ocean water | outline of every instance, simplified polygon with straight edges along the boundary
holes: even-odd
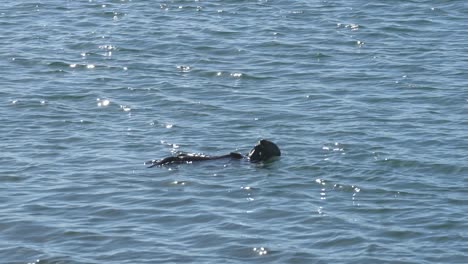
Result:
[[[1,1],[0,7],[0,263],[386,263],[468,263],[468,30],[466,26],[467,2],[425,0],[374,2],[359,0],[318,1],[232,0],[227,1],[55,0]],[[283,155],[279,161],[263,164],[222,160],[147,169],[143,161],[169,156],[180,151],[216,155],[237,151],[245,154],[262,137],[278,143]]]

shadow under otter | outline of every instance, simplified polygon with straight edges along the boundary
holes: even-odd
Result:
[[[281,156],[280,150],[276,144],[268,140],[263,139],[258,142],[250,152],[245,156],[239,153],[233,152],[225,155],[217,156],[211,156],[199,154],[179,154],[176,156],[172,156],[168,157],[158,160],[153,160],[145,162],[145,165],[150,165],[148,168],[170,164],[190,163],[191,162],[198,161],[213,160],[230,158],[231,159],[248,159],[250,162],[255,163],[267,161],[275,157]]]

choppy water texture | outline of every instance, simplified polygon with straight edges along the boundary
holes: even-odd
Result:
[[[0,2],[0,258],[2,263],[380,263],[466,263],[468,255],[468,206],[467,175],[468,53],[467,4],[463,1],[395,1],[376,3],[365,1],[149,1],[131,0],[95,1],[9,1]],[[275,163],[255,165],[240,161],[215,161],[147,169],[142,162],[182,151],[217,155],[234,151],[247,152],[261,137],[275,141],[281,148],[284,156]]]

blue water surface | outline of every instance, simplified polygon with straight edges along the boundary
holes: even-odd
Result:
[[[0,263],[11,263],[397,263],[465,263],[468,258],[468,164],[468,53],[467,4],[463,1],[299,1],[263,0],[247,1],[163,0],[11,1],[0,2]],[[256,165],[246,161],[222,160],[148,168],[142,162],[176,154],[181,151],[219,155],[235,151],[246,153],[262,137],[278,143],[283,153],[279,161]]]

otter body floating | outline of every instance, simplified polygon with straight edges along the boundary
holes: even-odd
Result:
[[[233,152],[225,155],[217,156],[211,156],[199,154],[180,154],[176,156],[172,156],[168,157],[158,160],[153,160],[145,162],[145,165],[150,165],[148,168],[170,164],[190,163],[191,162],[198,161],[213,160],[229,158],[232,159],[248,159],[249,161],[254,163],[266,161],[272,159],[272,158],[281,156],[280,150],[276,144],[268,140],[263,139],[258,142],[250,152],[245,156],[239,153]]]

